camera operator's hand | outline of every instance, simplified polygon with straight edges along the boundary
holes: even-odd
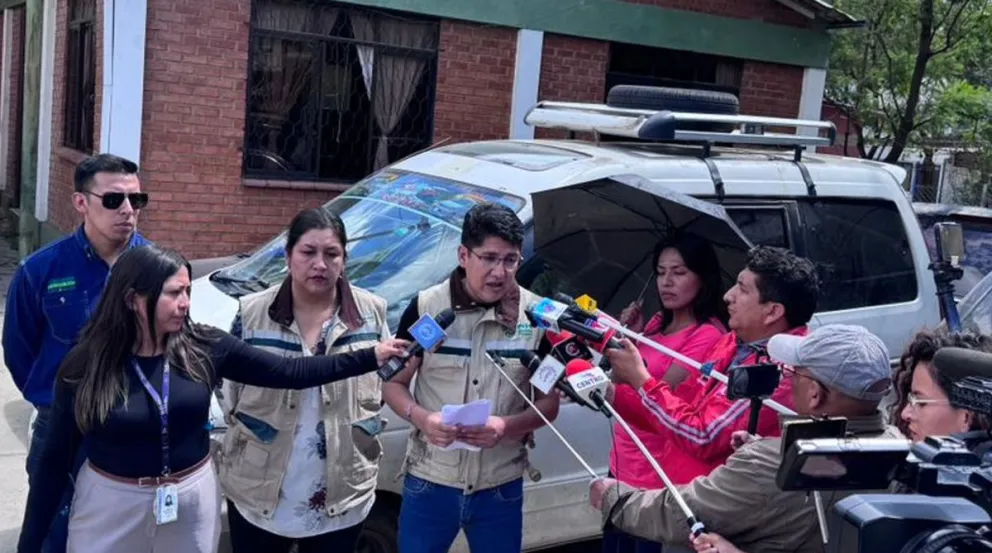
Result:
[[[696,552],[699,553],[744,553],[720,535],[712,533],[704,533],[697,537],[692,537],[690,534],[690,539]]]
[[[602,508],[602,502],[606,492],[610,487],[618,484],[617,480],[610,478],[601,478],[603,477],[594,479],[590,483],[590,502],[591,506],[598,510]]]
[[[604,356],[608,358],[612,367],[612,376],[614,381],[627,384],[635,389],[640,389],[651,377],[637,348],[629,339],[620,340],[621,349],[610,348],[604,351]]]
[[[761,439],[761,436],[749,434],[746,430],[734,431],[731,436],[731,444],[733,449],[736,450],[748,443]]]

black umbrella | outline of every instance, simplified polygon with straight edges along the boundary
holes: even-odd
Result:
[[[621,175],[539,192],[533,194],[535,252],[549,265],[558,271],[561,282],[555,284],[556,290],[572,294],[588,294],[597,300],[604,311],[615,313],[640,296],[653,280],[652,253],[657,242],[675,232],[694,233],[712,243],[718,257],[725,286],[731,287],[745,264],[747,252],[752,246],[721,206],[680,193],[635,175]],[[536,281],[532,288],[539,293],[546,293]]]

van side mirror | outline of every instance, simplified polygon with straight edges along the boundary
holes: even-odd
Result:
[[[965,256],[962,226],[958,223],[950,222],[939,222],[934,225],[937,261],[947,263],[954,267],[958,267]]]

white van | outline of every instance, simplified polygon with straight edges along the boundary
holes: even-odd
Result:
[[[347,273],[352,282],[389,300],[389,322],[395,333],[399,316],[415,293],[445,279],[455,266],[463,213],[476,202],[496,198],[514,207],[528,229],[518,281],[538,294],[549,296],[558,291],[582,294],[569,286],[568,277],[551,270],[533,252],[531,194],[545,189],[623,174],[635,174],[692,196],[721,203],[752,243],[786,247],[817,262],[823,273],[822,296],[814,324],[845,322],[864,325],[882,338],[895,358],[917,329],[940,323],[926,244],[909,200],[901,186],[905,172],[896,166],[861,160],[802,153],[804,147],[829,144],[831,137],[743,133],[756,125],[833,130],[829,123],[720,115],[672,114],[661,106],[662,95],[653,94],[649,108],[624,104],[622,110],[608,105],[539,103],[528,116],[529,124],[597,134],[595,140],[503,140],[456,144],[419,153],[369,176],[324,206],[342,217],[350,237]],[[526,482],[524,548],[530,550],[599,536],[601,516],[588,505],[588,476],[548,429],[541,429],[530,459],[541,480]],[[197,321],[228,329],[237,308],[236,296],[280,283],[285,276],[284,233],[233,265],[194,281],[192,317]],[[362,551],[396,552],[396,524],[403,482],[396,479],[404,455],[409,425],[384,407],[388,426],[381,436],[384,448],[376,504],[365,530]],[[612,427],[600,414],[573,404],[563,404],[556,426],[595,469],[606,474]],[[732,127],[734,131],[682,132],[684,121],[694,118]],[[626,302],[597,298],[604,310],[616,315]],[[670,122],[677,119],[667,138],[657,132],[659,119]],[[462,537],[452,550],[467,551]],[[633,298],[637,290],[617,297]],[[612,134],[613,142],[598,139]]]

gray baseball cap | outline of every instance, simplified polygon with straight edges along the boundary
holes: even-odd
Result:
[[[891,387],[892,372],[888,350],[882,340],[861,326],[835,324],[818,327],[806,336],[779,334],[772,337],[767,344],[768,355],[777,362],[806,369],[810,376],[828,388],[834,389],[849,397],[869,401],[879,401],[887,395]],[[885,380],[884,388],[878,385]]]

